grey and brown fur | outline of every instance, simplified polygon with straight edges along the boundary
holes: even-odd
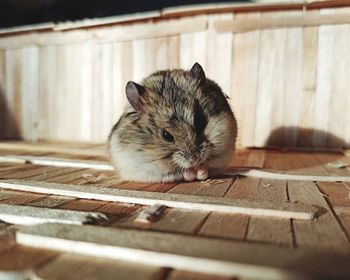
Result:
[[[178,70],[169,70],[156,72],[145,78],[140,85],[130,81],[126,87],[126,93],[129,103],[120,119],[112,129],[109,138],[109,151],[111,161],[117,173],[126,180],[149,182],[165,182],[182,180],[184,171],[195,166],[208,166],[210,177],[221,173],[227,166],[231,158],[235,144],[237,130],[235,118],[225,96],[219,86],[211,80],[207,79],[200,65],[196,63],[190,71]],[[173,141],[164,140],[164,130],[173,137]]]

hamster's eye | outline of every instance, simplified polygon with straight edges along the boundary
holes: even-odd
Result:
[[[173,135],[169,133],[169,132],[164,129],[162,131],[162,135],[163,139],[167,141],[168,142],[173,142],[174,140],[174,139]]]

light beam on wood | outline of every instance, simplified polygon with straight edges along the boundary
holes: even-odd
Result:
[[[294,250],[257,244],[252,244],[198,237],[145,231],[114,228],[107,228],[92,226],[82,226],[50,224],[22,227],[16,233],[16,241],[20,244],[39,248],[59,250],[68,253],[74,253],[140,263],[152,265],[232,277],[243,277],[261,279],[304,279],[310,273],[320,273],[328,276],[332,279],[340,275],[350,275],[349,266],[343,264],[349,263],[349,257],[343,256],[338,257],[328,256],[327,265],[318,267],[316,271],[312,269],[312,259],[325,259],[319,252],[300,249]]]
[[[46,194],[67,196],[79,198],[100,200],[104,201],[128,203],[146,205],[160,204],[169,207],[206,211],[215,211],[236,214],[241,214],[261,216],[269,216],[283,218],[290,218],[308,220],[312,220],[315,216],[318,210],[316,207],[308,205],[296,203],[285,203],[281,205],[268,203],[264,201],[254,201],[234,200],[226,198],[216,197],[198,196],[164,193],[126,190],[105,188],[94,186],[84,186],[42,182],[36,182],[16,180],[0,180],[0,188]]]
[[[108,219],[103,213],[93,212],[79,211],[43,208],[27,206],[13,205],[0,204],[0,220],[12,224],[27,225],[31,225],[47,223],[56,223],[75,224],[79,225],[95,220],[104,219]]]
[[[257,18],[246,18],[230,20],[223,20],[215,22],[215,29],[219,32],[226,32],[241,33],[253,31],[257,30],[270,29],[286,28],[303,27],[318,26],[323,25],[330,25],[345,24],[350,23],[350,13],[344,13],[340,14],[309,14],[302,16],[265,17]]]

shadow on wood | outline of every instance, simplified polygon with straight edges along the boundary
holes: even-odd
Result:
[[[309,128],[303,128],[292,126],[282,126],[273,130],[266,141],[264,146],[271,147],[287,147],[310,148],[316,148],[320,149],[324,148],[331,149],[350,149],[350,143],[343,139],[331,133],[325,131]]]
[[[14,114],[9,107],[3,90],[4,86],[0,84],[0,140],[9,139],[21,139],[21,134],[15,119]]]

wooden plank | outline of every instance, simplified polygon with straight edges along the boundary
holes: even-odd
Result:
[[[15,33],[21,33],[31,31],[40,31],[52,29],[55,25],[53,22],[46,22],[48,23],[43,23],[28,25],[17,26],[13,27],[3,28],[0,29],[0,35],[8,35],[8,34],[12,35]]]
[[[350,245],[343,230],[339,224],[324,198],[314,183],[310,182],[288,182],[288,191],[291,202],[298,201],[321,206],[325,209],[325,213],[322,214],[315,220],[305,223],[298,221],[293,221],[293,226],[295,235],[296,245],[298,247],[310,247],[320,249],[325,249],[331,252],[348,252]]]
[[[313,110],[310,110],[314,105],[316,90],[317,68],[318,59],[317,55],[318,49],[318,27],[305,27],[303,30],[302,67],[302,76],[301,81],[302,89],[300,106],[299,113],[300,114],[298,128],[299,126],[298,135],[298,142],[297,146],[306,147],[312,147],[313,139]],[[316,10],[314,11],[309,11],[309,13],[320,13]]]
[[[293,239],[291,223],[289,220],[285,220],[275,218],[269,219],[257,217],[250,217],[248,229],[246,239],[249,241],[261,242],[265,242],[292,247],[293,245]],[[254,195],[254,200],[262,200],[267,201],[273,203],[281,203],[289,201],[287,194],[286,181],[265,180],[261,180],[259,186],[256,191]]]
[[[335,26],[326,26],[328,25],[319,27],[317,60],[317,69],[316,92],[313,109],[313,126],[314,131],[313,138],[313,146],[318,147],[327,147],[327,134],[329,119],[329,109],[324,110],[329,107],[332,90],[332,82],[333,64],[332,62],[336,47],[334,44],[334,37],[335,33],[334,30]],[[332,15],[333,11],[329,10],[325,10],[320,13],[327,13]]]
[[[195,62],[197,62],[206,70],[206,58],[207,34],[206,30],[200,30],[197,32],[184,34],[179,32],[180,36],[180,68],[185,69],[190,69]],[[192,20],[196,19],[199,20],[206,20],[206,16],[199,16],[197,17],[191,17]]]
[[[55,145],[49,145],[49,143],[30,144],[25,142],[11,142],[5,141],[7,142],[0,142],[0,149],[2,150],[15,151],[21,150],[22,151],[27,151],[32,152],[36,151],[41,152],[46,152],[63,153],[75,155],[83,155],[98,156],[105,155],[105,153],[102,153],[98,150],[82,148],[74,147],[61,146],[60,147],[59,142],[55,142]]]
[[[2,200],[2,203],[10,204],[15,205],[19,205],[29,203],[40,200],[41,199],[47,196],[47,195],[40,194],[34,193],[28,193],[18,192],[17,195],[9,197],[4,200]]]
[[[54,208],[66,203],[68,201],[74,200],[75,198],[61,196],[57,196],[49,195],[39,200],[31,202],[25,203],[25,205],[33,206],[37,207],[50,208]]]
[[[300,250],[290,250],[282,248],[276,248],[252,244],[245,244],[238,242],[218,240],[203,238],[134,230],[105,228],[101,227],[50,224],[31,227],[22,227],[16,234],[16,240],[19,244],[32,246],[40,248],[49,248],[62,251],[102,257],[146,264],[170,267],[204,273],[210,273],[225,276],[234,276],[257,277],[267,279],[281,279],[289,277],[305,277],[309,272],[328,276],[333,275],[350,276],[349,267],[345,265],[349,260],[348,256],[327,256],[319,252]],[[315,258],[316,254],[324,263],[327,259],[328,264],[317,268],[316,273],[312,267],[312,263],[303,261],[302,260]]]
[[[169,69],[178,69],[180,66],[180,37],[176,35],[177,36],[169,36],[167,37],[168,43],[167,41],[168,47],[168,65]]]
[[[4,91],[6,95],[7,112],[5,130],[5,139],[16,139],[20,138],[21,122],[21,109],[22,105],[21,98],[21,83],[22,81],[21,76],[22,58],[20,49],[16,49],[14,50],[6,50],[5,54],[6,72],[6,87]]]
[[[282,142],[282,132],[280,128],[283,124],[283,102],[285,86],[285,74],[286,70],[285,65],[285,53],[287,37],[287,30],[281,29],[274,30],[264,30],[260,31],[259,52],[259,65],[256,108],[256,117],[255,128],[254,147],[271,146],[281,146]],[[265,13],[262,14],[262,18],[270,16],[278,16],[275,14]]]
[[[5,129],[7,121],[8,111],[7,105],[6,102],[6,91],[5,93],[6,87],[6,66],[7,68],[6,61],[6,55],[5,51],[0,51],[0,113],[1,111],[0,118],[0,139],[4,139],[6,135],[5,134]]]
[[[332,60],[332,76],[329,81],[331,89],[331,96],[329,100],[329,119],[327,131],[329,134],[327,138],[327,147],[340,149],[345,148],[349,145],[350,140],[346,134],[348,127],[347,123],[350,121],[350,117],[345,113],[350,105],[350,94],[347,90],[350,85],[349,76],[350,72],[347,66],[350,62],[350,58],[347,54],[346,50],[350,42],[349,38],[350,34],[350,25],[341,25],[333,27],[333,36],[334,52],[331,56]],[[344,9],[335,10],[332,16],[337,17],[341,17],[343,13],[350,13],[350,8],[342,8]]]
[[[297,203],[280,205],[261,202],[254,202],[239,200],[233,200],[217,197],[215,198],[203,196],[193,196],[176,194],[136,191],[124,190],[87,186],[80,186],[63,184],[40,182],[29,182],[10,180],[0,180],[0,188],[12,189],[33,192],[43,194],[51,194],[78,197],[76,198],[93,199],[114,202],[121,202],[148,205],[159,204],[171,207],[195,210],[212,211],[241,214],[287,218],[306,219],[306,220],[313,219],[317,210],[314,206],[302,205]]]
[[[107,219],[107,217],[101,213],[95,212],[85,212],[64,210],[54,209],[49,209],[27,206],[10,205],[0,204],[0,218],[1,220],[11,224],[28,225],[40,224],[45,223],[60,223],[77,224],[81,224],[101,219]]]
[[[300,112],[302,97],[303,59],[303,28],[297,28],[290,28],[286,30],[286,38],[284,54],[285,56],[285,68],[284,87],[283,110],[283,127],[281,128],[282,132],[282,146],[287,147],[294,147],[297,145],[297,141],[299,130],[299,126]],[[294,16],[302,15],[302,11],[298,12],[288,13],[289,15]],[[289,82],[293,80],[293,83]]]
[[[290,1],[287,3],[279,1],[275,3],[268,1],[269,2],[253,3],[245,3],[247,2],[239,3],[219,3],[211,4],[213,3],[203,4],[199,4],[180,6],[163,8],[162,12],[162,16],[167,17],[174,17],[195,15],[200,14],[217,13],[240,12],[248,12],[271,11],[302,9],[306,3],[303,1]]]
[[[232,43],[233,37],[231,33],[221,34],[217,33],[213,27],[215,21],[221,19],[232,19],[233,15],[231,12],[226,14],[210,15],[207,16],[208,22],[206,56],[206,76],[212,80],[216,81],[226,95],[232,96],[231,88],[232,78],[232,61],[233,47]],[[218,64],[221,67],[217,67]]]
[[[349,241],[350,239],[350,197],[349,195],[350,191],[350,187],[345,184],[333,183],[326,183],[318,182],[317,185],[320,190],[325,197],[325,198],[329,203],[342,226],[346,233]]]
[[[57,256],[58,254],[57,252],[46,250],[41,250],[28,247],[17,245],[12,249],[5,253],[0,255],[0,271],[12,271],[10,272],[17,271],[26,270],[39,265],[46,262],[51,259]],[[10,277],[6,279],[11,279]]]
[[[40,46],[47,45],[54,45],[75,44],[90,41],[93,43],[103,43],[127,41],[138,39],[154,38],[175,35],[183,33],[190,33],[205,30],[207,26],[207,23],[205,19],[179,19],[173,20],[154,22],[152,24],[144,23],[133,24],[128,26],[115,26],[111,27],[90,29],[89,31],[85,30],[76,30],[64,32],[49,32],[26,34],[16,36],[16,41],[11,37],[5,37],[0,39],[0,49],[18,48],[29,45],[36,45]]]
[[[120,279],[162,279],[163,271],[157,267],[143,265],[120,261],[117,262],[105,259],[94,258],[78,255],[62,254],[52,261],[37,270],[35,274],[38,278],[43,279],[59,280],[60,279],[72,280],[77,279],[88,279],[92,280],[105,279],[115,279],[116,275]]]
[[[314,153],[314,156],[318,162],[322,165],[325,170],[332,174],[336,174],[342,176],[350,176],[350,171],[348,167],[346,166],[350,166],[350,161],[347,157],[342,155],[343,154],[331,153]]]
[[[91,168],[101,170],[113,170],[113,167],[109,164],[105,162],[77,160],[61,158],[47,157],[26,156],[8,155],[0,156],[0,161],[4,161],[9,162],[13,161],[14,162],[22,161],[28,163],[40,165],[45,165],[63,167],[86,168]]]
[[[21,77],[22,81],[21,87],[22,105],[22,117],[21,121],[22,125],[22,138],[34,142],[38,140],[39,109],[39,51],[38,47],[31,46],[22,49],[22,55],[23,61]],[[29,107],[28,104],[32,104]]]
[[[260,33],[259,31],[243,34],[238,34],[233,37],[233,67],[231,100],[230,102],[234,111],[237,115],[238,125],[238,143],[249,147],[254,146],[256,113],[257,91],[258,85],[259,63]],[[235,15],[235,19],[244,18],[248,20],[261,17],[259,13],[239,14]],[[241,98],[242,95],[246,98]]]
[[[119,23],[133,22],[135,21],[154,20],[160,16],[160,11],[147,11],[147,12],[128,14],[98,18],[88,19],[73,21],[67,21],[58,23],[53,26],[53,30],[58,31],[68,30],[73,29],[92,27],[103,25],[107,25]]]
[[[261,178],[266,179],[280,180],[297,181],[311,181],[330,182],[339,181],[348,182],[350,181],[350,177],[348,176],[339,176],[335,175],[331,176],[313,175],[309,175],[289,174],[280,172],[280,173],[254,169],[251,169],[246,171],[230,172],[226,172],[225,174],[229,176],[237,176],[239,175],[244,176]]]
[[[248,19],[221,20],[216,22],[215,27],[218,32],[227,32],[240,33],[253,31],[258,30],[275,29],[279,29],[301,27],[308,27],[326,25],[333,25],[346,24],[350,23],[350,13],[340,13],[336,15],[332,14],[316,14],[312,13],[310,14],[306,13],[305,15],[299,16],[289,16],[267,17],[256,19],[246,20]]]
[[[207,274],[191,272],[179,270],[172,270],[166,279],[167,280],[228,280],[233,278],[231,278],[225,277],[211,274]]]

